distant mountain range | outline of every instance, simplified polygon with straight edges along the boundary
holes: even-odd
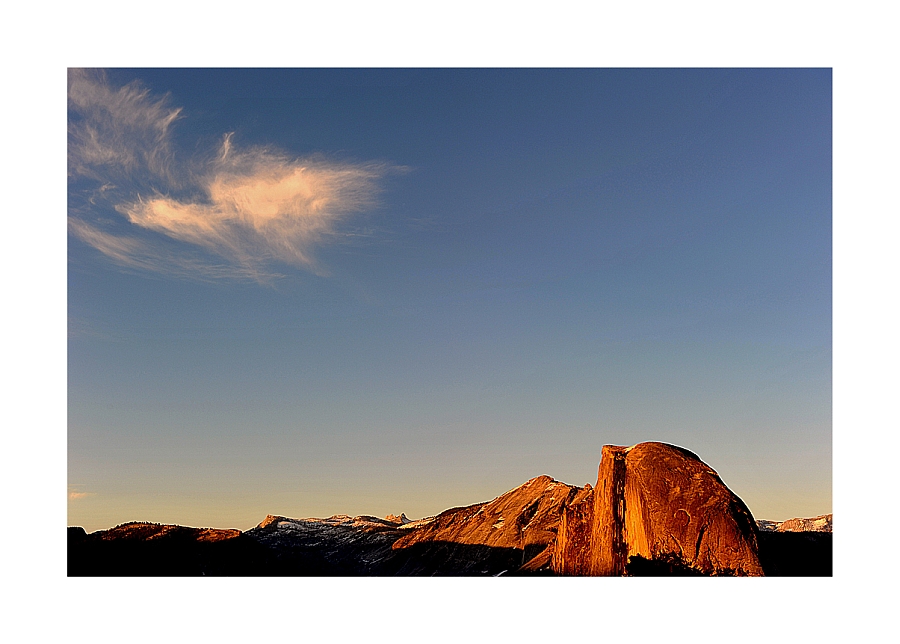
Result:
[[[767,532],[832,532],[832,513],[811,518],[794,518],[781,522],[762,520],[757,520],[757,525],[760,531]]]
[[[541,475],[488,502],[448,509],[438,515],[412,521],[403,514],[385,517],[336,515],[325,519],[269,516],[247,532],[133,522],[89,534],[79,527],[68,528],[68,575],[73,576],[152,575],[363,576],[656,575],[831,575],[831,515],[782,522],[754,521],[743,503],[725,487],[713,470],[687,450],[659,443],[644,443],[630,448],[604,447],[597,486],[575,487]]]

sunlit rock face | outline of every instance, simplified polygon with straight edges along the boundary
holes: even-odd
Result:
[[[133,522],[88,535],[78,527],[69,528],[69,575],[355,575],[494,575],[539,574],[617,576],[626,575],[761,575],[759,538],[767,575],[831,574],[830,533],[759,532],[745,504],[727,488],[714,471],[688,450],[661,443],[643,443],[630,447],[604,446],[596,486],[575,487],[541,475],[488,502],[449,509],[437,515],[412,521],[401,515],[294,519],[272,514],[246,532]],[[830,515],[784,524],[830,528]]]
[[[551,568],[556,574],[569,575],[583,574],[590,568],[591,544],[591,526],[593,525],[594,491],[588,483],[562,510],[556,540],[551,546]]]
[[[525,568],[525,572],[541,569],[543,564],[549,564],[550,546],[555,539],[561,514],[564,507],[578,497],[582,489],[555,480],[548,476],[538,476],[489,502],[447,510],[407,533],[393,544],[394,555],[398,560],[406,553],[417,553],[415,558],[409,557],[400,570],[401,574],[432,574],[431,570],[453,574],[485,574],[512,573]],[[428,562],[424,568],[419,562]]]
[[[564,510],[552,558],[552,569],[556,574],[614,576],[630,574],[671,573],[673,569],[709,575],[762,576],[755,521],[745,504],[725,486],[715,471],[688,450],[663,443],[650,442],[629,447],[604,446],[596,485],[590,499],[571,505]]]

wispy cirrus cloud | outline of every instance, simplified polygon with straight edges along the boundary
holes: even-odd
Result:
[[[168,97],[152,98],[148,90],[135,83],[119,88],[111,87],[103,71],[70,69],[68,75],[68,170],[70,176],[85,176],[105,182],[126,179],[163,179],[170,182],[176,181],[171,171],[172,154],[170,129],[182,110],[168,106]]]
[[[177,157],[171,134],[172,125],[181,117],[181,110],[170,106],[166,97],[156,98],[136,84],[114,89],[102,73],[69,70],[69,176],[72,181],[94,181],[74,200],[70,184],[69,232],[122,266],[184,277],[207,279],[232,278],[262,281],[278,275],[272,268],[277,263],[323,272],[313,259],[315,247],[338,236],[338,223],[372,205],[379,189],[379,180],[393,168],[386,164],[333,162],[320,158],[295,159],[269,147],[236,148],[230,134],[224,135],[220,148],[186,161]],[[119,217],[98,216],[98,206],[106,204]]]
[[[85,498],[96,495],[93,493],[77,491],[68,491],[68,500],[79,500]]]

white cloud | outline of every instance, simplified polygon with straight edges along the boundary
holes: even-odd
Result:
[[[68,494],[68,500],[78,500],[95,495],[94,493],[75,491],[70,491]]]
[[[372,204],[378,189],[378,181],[390,168],[386,164],[332,162],[319,158],[295,159],[268,148],[237,149],[228,133],[218,151],[199,162],[178,164],[174,154],[170,130],[181,112],[134,84],[118,89],[111,88],[103,75],[74,70],[69,73],[69,175],[74,181],[84,177],[101,183],[83,201],[91,207],[70,205],[69,231],[117,263],[130,268],[205,279],[242,278],[263,281],[276,275],[270,265],[279,262],[320,272],[313,257],[314,248],[334,236],[338,222]],[[99,200],[109,203],[131,225],[123,227],[119,221],[107,226],[89,218]]]

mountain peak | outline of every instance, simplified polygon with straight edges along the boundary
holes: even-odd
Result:
[[[274,515],[269,514],[265,518],[256,528],[264,528],[268,526],[281,520],[285,520],[286,518],[278,515]]]
[[[400,517],[393,514],[387,515],[385,519],[391,523],[395,523],[400,525],[404,525],[412,521],[404,514],[406,513],[401,513]]]

